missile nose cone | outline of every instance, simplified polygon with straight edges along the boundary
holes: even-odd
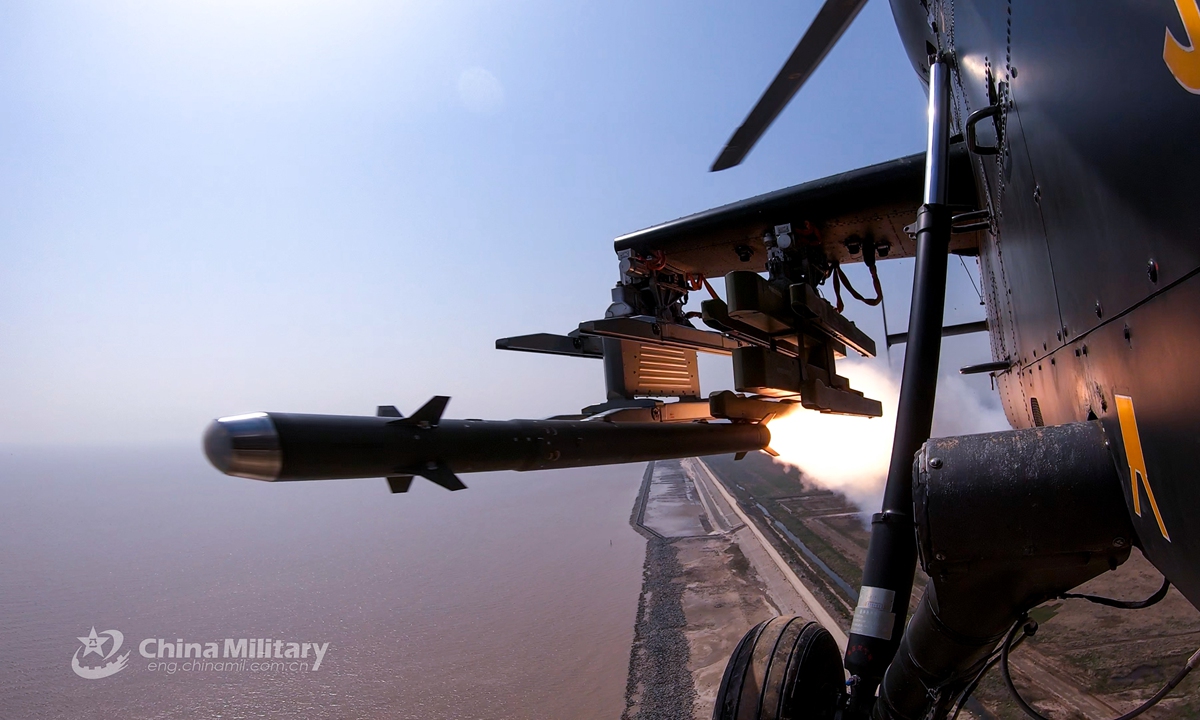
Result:
[[[265,412],[218,418],[210,423],[204,435],[204,448],[206,456],[212,465],[225,474],[254,479],[272,481],[277,479],[282,468],[282,455],[277,431],[270,417]]]

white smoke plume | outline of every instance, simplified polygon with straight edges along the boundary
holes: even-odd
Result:
[[[822,487],[843,493],[866,513],[878,512],[890,458],[900,383],[898,373],[879,363],[842,361],[837,370],[850,379],[852,387],[883,403],[883,416],[877,419],[827,414],[801,409],[770,421],[771,448],[780,454],[777,461],[800,468],[808,480]],[[939,379],[933,433],[934,437],[1006,430],[1009,426],[998,404],[989,404],[969,387],[960,376],[946,374]]]

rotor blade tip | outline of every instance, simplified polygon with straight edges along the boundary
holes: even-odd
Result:
[[[744,159],[744,155],[735,146],[727,146],[725,148],[711,166],[710,172],[719,172],[737,166]]]

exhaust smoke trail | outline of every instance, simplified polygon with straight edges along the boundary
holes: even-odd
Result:
[[[771,433],[770,447],[778,453],[777,461],[799,468],[807,478],[822,487],[841,492],[866,512],[873,512],[878,508],[887,471],[894,431],[899,382],[884,369],[863,363],[839,363],[839,373],[851,378],[851,386],[883,404],[883,417],[868,418],[820,413],[800,408],[770,421],[768,427]]]
[[[796,467],[812,482],[821,487],[843,493],[866,514],[879,511],[888,468],[895,427],[900,379],[883,364],[860,362],[839,362],[838,372],[850,378],[852,387],[883,404],[883,417],[868,418],[820,413],[799,408],[769,422],[772,449],[780,454],[775,461]],[[996,431],[1010,428],[999,405],[986,402],[958,375],[945,374],[939,378],[932,436],[939,437]]]

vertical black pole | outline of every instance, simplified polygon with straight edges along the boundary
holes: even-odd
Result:
[[[881,512],[873,515],[871,535],[858,605],[855,611],[845,659],[846,668],[855,679],[847,712],[848,717],[865,717],[874,703],[875,691],[896,652],[905,625],[916,562],[916,549],[912,512],[912,467],[915,454],[930,435],[938,372],[950,232],[950,215],[946,205],[949,133],[949,69],[944,60],[931,63],[929,79],[928,138],[924,203],[917,216],[917,247],[907,344],[892,453]]]

